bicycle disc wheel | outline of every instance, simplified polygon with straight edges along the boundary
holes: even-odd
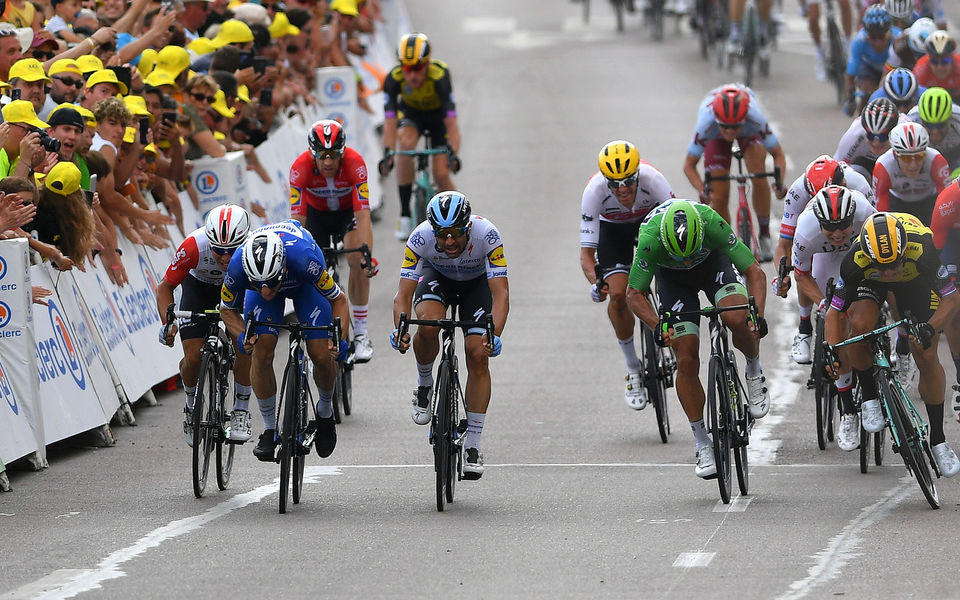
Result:
[[[462,448],[456,441],[458,436],[459,414],[459,403],[458,384],[454,378],[450,377],[447,382],[448,388],[446,395],[449,402],[449,426],[448,433],[450,442],[449,446],[450,452],[446,471],[447,477],[445,489],[446,500],[449,504],[454,501],[455,489],[459,474],[459,461]]]
[[[914,426],[913,420],[907,407],[907,399],[902,397],[900,388],[892,384],[885,376],[878,377],[880,385],[880,391],[888,400],[892,424],[900,439],[899,450],[902,458],[908,470],[912,473],[928,502],[933,509],[938,509],[940,505],[927,450],[927,440],[921,436]]]
[[[352,411],[352,378],[353,364],[342,363],[339,369],[339,375],[341,384],[343,409],[344,415],[350,415]]]
[[[658,430],[662,443],[667,443],[670,432],[670,428],[663,369],[662,351],[655,343],[652,330],[643,325],[642,329],[641,344],[643,348],[645,386],[647,390],[649,402],[653,403],[657,419]]]
[[[205,354],[202,359],[199,379],[197,385],[193,411],[192,479],[194,493],[197,498],[202,497],[206,485],[211,453],[214,445],[210,420],[211,408],[217,392],[216,387],[215,366],[213,360],[209,354]]]
[[[436,426],[434,440],[434,452],[436,483],[436,499],[438,512],[443,512],[446,500],[446,489],[449,473],[449,464],[452,453],[450,435],[450,416],[449,412],[450,402],[446,395],[450,379],[447,365],[442,362],[439,368],[437,388],[438,394],[436,399],[437,405]]]
[[[729,504],[731,495],[731,483],[730,462],[731,438],[729,428],[729,403],[727,383],[722,362],[719,357],[714,356],[710,358],[709,369],[709,386],[708,397],[706,405],[713,443],[716,473],[721,500],[725,504]]]

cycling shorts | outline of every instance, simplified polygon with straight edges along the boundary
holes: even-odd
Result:
[[[728,142],[721,138],[716,138],[707,142],[704,151],[703,159],[704,161],[704,169],[706,172],[715,171],[729,171],[732,163],[732,142]],[[760,143],[760,136],[750,136],[737,138],[741,150],[746,153],[748,148],[754,144]]]
[[[331,247],[334,239],[338,241],[347,233],[356,229],[355,213],[351,210],[325,211],[318,210],[307,204],[307,211],[305,228],[311,233],[318,246],[322,249]]]
[[[958,266],[960,266],[960,230],[956,229],[951,229],[948,233],[946,241],[940,255],[941,264],[947,269],[952,279],[956,282],[957,278]]]
[[[426,134],[430,140],[430,145],[435,148],[443,147],[448,145],[446,127],[444,123],[445,112],[441,110],[425,112],[407,108],[401,101],[398,112],[398,127],[414,127],[421,135]]]
[[[447,278],[440,274],[429,264],[422,265],[421,277],[415,291],[413,303],[414,307],[424,300],[440,301],[445,307],[457,306],[459,318],[463,320],[480,320],[492,312],[492,297],[486,275],[463,281],[457,281]],[[485,329],[480,327],[464,328],[464,335],[482,335],[486,333]]]
[[[296,289],[278,294],[274,299],[267,301],[256,291],[248,289],[245,293],[243,315],[254,310],[256,320],[279,323],[283,321],[285,301],[289,297],[293,302],[297,320],[301,323],[312,326],[328,326],[332,324],[332,310],[329,302],[313,284],[306,284]],[[303,340],[331,338],[330,331],[303,331]],[[274,327],[260,325],[254,328],[253,333],[259,335],[264,334],[279,335],[279,330]],[[347,328],[348,322],[341,325]]]
[[[217,309],[220,303],[221,286],[203,282],[188,274],[181,284],[182,294],[178,310],[196,312]],[[181,340],[204,338],[207,334],[209,322],[202,320],[182,320],[179,326],[179,332]]]
[[[939,296],[932,288],[921,285],[916,280],[908,282],[882,282],[870,280],[865,280],[858,285],[854,298],[854,302],[866,299],[871,300],[879,307],[886,301],[888,292],[892,293],[895,299],[898,311],[902,316],[909,310],[914,319],[920,322],[927,322],[939,305]]]
[[[600,221],[600,228],[597,252],[599,265],[606,274],[617,273],[629,273],[634,259],[637,236],[641,221],[630,223],[616,223],[604,221]]]
[[[929,227],[931,223],[933,209],[935,205],[937,198],[936,194],[921,200],[908,202],[897,197],[891,193],[888,212],[901,212],[910,214],[918,218],[925,226]]]
[[[699,292],[703,291],[715,306],[723,298],[733,295],[747,296],[745,282],[726,254],[720,251],[713,251],[702,263],[689,270],[679,270],[658,268],[655,277],[660,310],[667,310],[677,312],[700,309]],[[699,334],[699,317],[695,322],[688,316],[668,318],[666,322],[668,326],[674,328],[674,337]]]

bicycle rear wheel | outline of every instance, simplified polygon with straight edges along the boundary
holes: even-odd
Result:
[[[744,81],[746,86],[751,86],[753,77],[754,65],[757,55],[759,43],[759,24],[756,6],[752,4],[748,3],[745,9],[741,30],[742,34],[743,52]]]
[[[737,397],[730,402],[731,428],[733,441],[734,455],[738,484],[741,494],[745,495],[749,493],[749,467],[747,449],[749,443],[750,419],[746,403],[746,392],[739,377],[735,362],[731,362],[728,366],[728,375],[733,383]],[[733,360],[732,354],[729,358]]]
[[[874,456],[876,466],[881,466],[883,462],[885,447],[885,443],[886,429],[884,429],[879,432],[874,433]]]
[[[441,362],[438,372],[436,405],[437,409],[434,421],[435,431],[433,439],[436,481],[436,500],[438,512],[443,512],[446,501],[446,489],[449,476],[450,458],[452,454],[450,433],[451,421],[449,410],[450,402],[448,395],[450,376],[446,362]]]
[[[716,469],[716,475],[721,499],[724,504],[729,504],[731,496],[731,476],[730,461],[731,443],[728,387],[722,361],[719,356],[712,356],[709,365],[709,386],[708,397],[706,406],[713,444]]]
[[[447,476],[445,489],[447,503],[453,503],[455,494],[456,484],[459,478],[460,468],[459,462],[462,454],[462,447],[456,443],[458,437],[459,415],[459,385],[455,377],[451,376],[448,381],[449,387],[447,397],[450,402],[448,412],[450,421],[448,434],[450,438],[450,453],[446,470]]]
[[[908,470],[912,473],[925,497],[932,508],[937,510],[940,506],[939,499],[934,480],[934,474],[930,464],[930,457],[927,440],[921,436],[914,426],[913,420],[907,407],[907,399],[903,397],[901,389],[889,381],[886,377],[881,375],[877,377],[881,393],[887,399],[890,411],[891,424],[896,431],[899,438],[899,451]]]
[[[236,446],[225,439],[223,424],[227,414],[224,408],[226,395],[233,387],[230,383],[230,374],[225,378],[221,377],[222,383],[218,386],[217,409],[217,421],[220,425],[217,430],[216,459],[217,479],[218,489],[225,490],[228,486],[231,475]]]
[[[826,442],[834,440],[834,432],[836,405],[836,390],[833,384],[825,375],[825,359],[821,341],[824,337],[824,319],[818,319],[816,330],[813,369],[815,381],[816,414],[817,430],[817,442],[820,450],[826,450]]]
[[[754,234],[752,219],[752,215],[747,200],[744,196],[739,202],[737,212],[737,234],[741,241],[750,248],[758,262],[759,260],[759,246]]]
[[[215,443],[211,428],[218,425],[214,422],[213,408],[217,392],[215,358],[208,354],[204,354],[201,364],[200,375],[197,385],[193,413],[192,481],[194,493],[197,498],[202,497],[207,481],[211,453]]]
[[[840,31],[835,19],[831,18],[827,22],[828,43],[829,53],[827,65],[829,76],[835,88],[838,105],[842,105],[845,99],[845,76],[844,78],[846,64],[845,47]]]
[[[659,433],[662,443],[667,443],[670,432],[670,426],[666,395],[663,353],[655,343],[653,331],[643,324],[641,340],[644,362],[644,378],[649,400],[654,405]]]
[[[413,192],[414,208],[414,227],[426,219],[426,208],[430,198],[428,195],[429,191],[425,185],[429,183],[428,181],[418,181],[415,183]],[[425,175],[424,177],[420,179],[425,179]]]

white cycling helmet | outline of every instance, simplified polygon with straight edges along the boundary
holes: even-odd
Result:
[[[927,17],[923,17],[914,22],[907,30],[907,39],[908,47],[916,54],[921,55],[926,54],[925,43],[930,34],[938,29],[936,23],[931,19]]]
[[[234,249],[242,245],[249,232],[249,220],[247,212],[242,207],[232,204],[226,204],[214,208],[208,214],[205,221],[205,233],[212,247]]]
[[[884,5],[885,9],[892,19],[909,20],[913,12],[913,0],[885,0]]]
[[[285,264],[285,251],[283,242],[279,235],[271,231],[261,231],[255,233],[247,239],[243,246],[242,257],[242,265],[245,273],[250,280],[256,282],[266,282],[280,277]]]
[[[819,191],[812,201],[814,214],[822,226],[832,226],[852,224],[856,209],[856,203],[851,192],[845,187],[838,185],[827,185]]]
[[[895,153],[906,154],[913,154],[925,152],[929,143],[929,135],[926,129],[918,123],[908,122],[896,125],[891,132],[889,137],[890,145]]]

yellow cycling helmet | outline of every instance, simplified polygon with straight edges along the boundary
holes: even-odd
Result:
[[[413,66],[429,62],[431,50],[429,41],[426,35],[422,33],[410,33],[401,37],[398,47],[398,56],[402,66]]]
[[[863,224],[859,240],[860,248],[875,264],[895,266],[902,260],[907,241],[907,235],[904,227],[894,215],[888,212],[877,212]]]
[[[598,162],[601,174],[609,180],[622,180],[630,177],[637,172],[640,158],[639,153],[635,146],[629,142],[622,140],[615,140],[605,145],[599,153]]]

